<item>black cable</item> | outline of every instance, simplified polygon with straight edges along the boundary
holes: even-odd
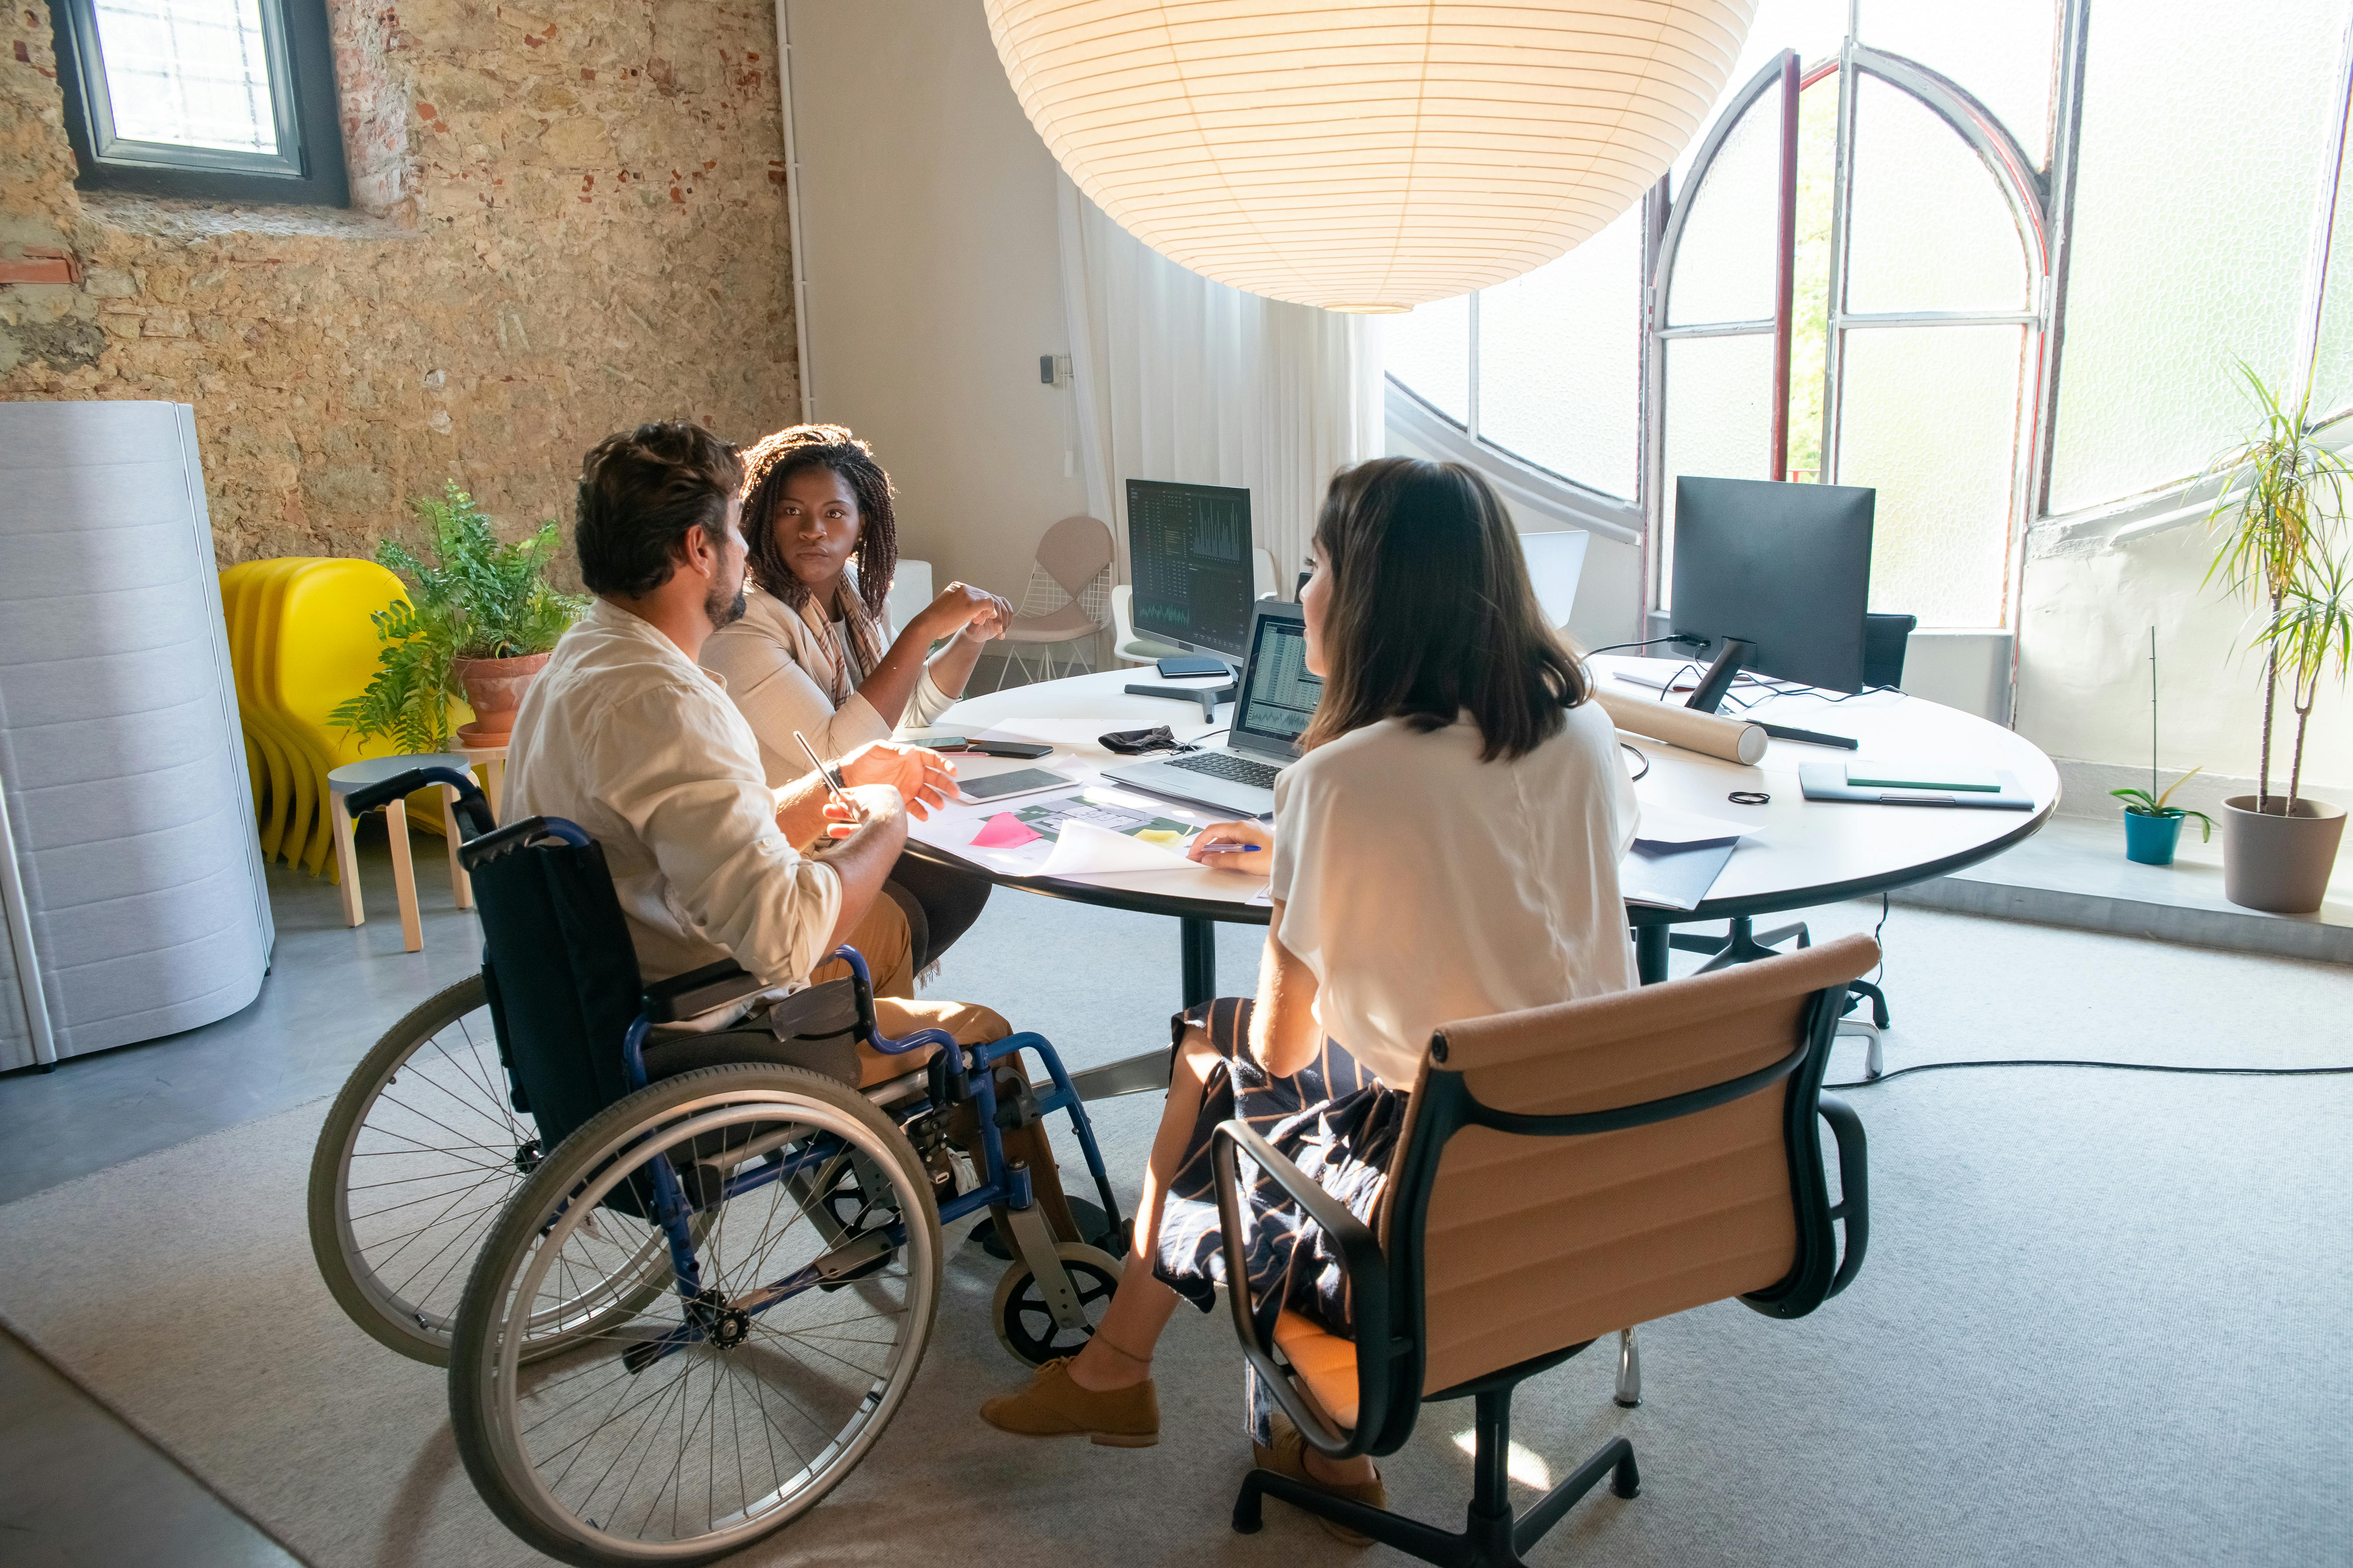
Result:
[[[1609,653],[1629,648],[1651,647],[1662,643],[1686,643],[1698,640],[1685,635],[1678,634],[1641,642],[1629,642],[1587,650],[1588,656]]]
[[[1958,1061],[1920,1064],[1883,1074],[1879,1078],[1823,1085],[1824,1089],[1843,1090],[1876,1086],[1910,1074],[1939,1070],[1989,1068],[2079,1068],[2198,1076],[2290,1077],[2353,1075],[2353,1065],[2323,1068],[2283,1068],[2191,1067],[2105,1061],[2062,1059],[2006,1059]]]
[[[1622,741],[1619,742],[1620,749],[1632,754],[1641,764],[1641,771],[1630,775],[1632,781],[1639,781],[1647,775],[1651,764],[1646,754],[1631,744]]]

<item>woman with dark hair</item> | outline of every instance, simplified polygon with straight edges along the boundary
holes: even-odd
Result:
[[[700,661],[725,680],[730,697],[752,727],[771,787],[788,784],[811,770],[795,732],[828,761],[936,718],[963,692],[983,643],[1001,635],[1012,617],[1006,601],[961,583],[951,584],[894,637],[884,605],[898,563],[893,487],[868,445],[841,426],[804,424],[773,434],[745,452],[741,525],[749,563],[743,616],[706,642]],[[926,969],[977,918],[991,886],[987,879],[905,855],[886,889],[908,915],[919,970]]]
[[[1361,1218],[1377,1205],[1421,1059],[1437,1025],[1617,991],[1636,982],[1616,868],[1636,829],[1637,803],[1582,659],[1546,623],[1504,506],[1477,473],[1457,465],[1385,458],[1342,471],[1332,482],[1315,527],[1312,576],[1301,591],[1308,670],[1326,682],[1299,761],[1278,776],[1272,833],[1254,822],[1222,824],[1203,833],[1191,858],[1213,868],[1270,871],[1272,909],[1257,997],[1216,999],[1176,1017],[1172,1085],[1137,1205],[1134,1259],[1095,1336],[1076,1357],[1041,1367],[1029,1388],[985,1405],[983,1418],[1008,1431],[1141,1447],[1157,1440],[1152,1351],[1181,1297],[1208,1310],[1225,1274],[1208,1146],[1212,1128],[1241,1116]],[[1285,1308],[1346,1333],[1344,1270],[1305,1211],[1262,1178],[1250,1192],[1250,1287],[1266,1321]],[[1369,1459],[1333,1463],[1308,1447],[1252,1379],[1250,1429],[1258,1463],[1364,1501],[1385,1497]],[[1344,1541],[1365,1538],[1319,1520]]]

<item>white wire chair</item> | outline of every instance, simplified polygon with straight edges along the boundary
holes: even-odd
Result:
[[[1041,539],[1023,599],[1004,637],[1008,648],[997,680],[1000,688],[1009,668],[1019,668],[1024,680],[1056,679],[1058,674],[1078,673],[1093,668],[1088,655],[1109,624],[1114,543],[1109,525],[1091,516],[1077,515],[1059,521]],[[1074,651],[1068,668],[1058,670],[1055,649],[1082,643],[1090,646]],[[1042,668],[1034,674],[1028,663],[1028,652],[1036,648]]]

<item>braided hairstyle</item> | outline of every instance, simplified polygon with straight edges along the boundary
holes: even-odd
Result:
[[[870,447],[844,426],[816,424],[791,426],[765,437],[742,455],[744,471],[741,527],[754,575],[761,587],[798,611],[808,600],[808,590],[793,573],[774,523],[776,508],[791,475],[816,467],[829,468],[847,481],[857,501],[860,533],[854,554],[859,595],[870,616],[880,621],[898,560],[892,486]]]

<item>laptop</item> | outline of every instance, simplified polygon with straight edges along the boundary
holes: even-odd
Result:
[[[1103,776],[1114,782],[1244,816],[1264,816],[1272,813],[1274,774],[1299,756],[1298,740],[1312,718],[1324,683],[1305,670],[1303,622],[1298,605],[1268,600],[1254,605],[1248,654],[1226,742],[1193,752],[1107,769]]]

